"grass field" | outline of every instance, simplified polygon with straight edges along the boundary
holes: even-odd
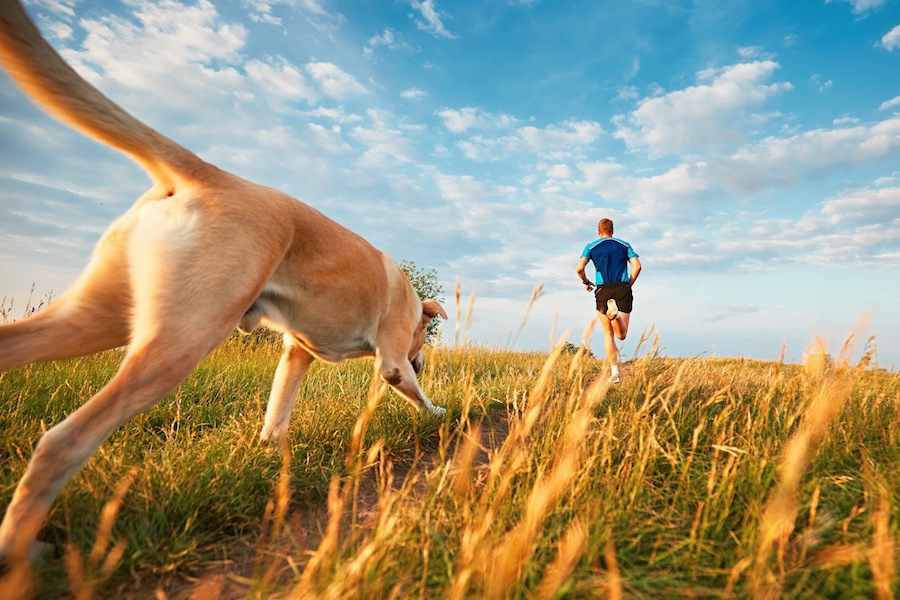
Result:
[[[526,354],[476,347],[430,349],[421,379],[427,394],[450,411],[445,419],[413,413],[401,398],[371,384],[371,360],[312,367],[295,408],[286,452],[258,446],[257,437],[280,347],[264,338],[233,337],[214,352],[184,384],[157,406],[119,429],[60,494],[40,536],[61,550],[35,570],[33,592],[37,597],[160,598],[595,598],[892,598],[900,591],[900,375],[861,364],[816,368],[738,359],[669,359],[648,348],[625,367],[623,384],[608,389],[605,362],[579,353]],[[41,432],[63,418],[112,377],[122,354],[111,351],[85,358],[30,366],[0,374],[0,507],[5,507]]]

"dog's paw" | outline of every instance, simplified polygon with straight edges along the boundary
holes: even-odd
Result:
[[[38,564],[44,561],[59,557],[56,546],[47,542],[36,541],[31,544],[25,556],[15,555],[11,552],[4,550],[0,550],[0,581],[7,577],[24,568],[29,568],[34,564]]]
[[[13,571],[14,567],[14,563],[12,559],[5,553],[0,553],[0,582],[6,577]]]
[[[30,548],[29,557],[32,562],[36,563],[60,557],[59,548],[55,545],[49,542],[35,541]]]
[[[259,446],[271,453],[284,452],[286,449],[288,444],[286,435],[279,436],[273,433],[271,434],[262,433],[259,438]]]

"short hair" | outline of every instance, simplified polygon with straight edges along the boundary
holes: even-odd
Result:
[[[599,233],[605,235],[612,236],[614,232],[614,226],[613,221],[607,218],[599,220],[598,229]]]

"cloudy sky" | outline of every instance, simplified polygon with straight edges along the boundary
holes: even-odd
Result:
[[[671,356],[739,356],[776,360],[785,344],[787,360],[798,360],[816,334],[836,353],[847,336],[876,337],[878,361],[891,369],[900,363],[900,0],[728,0],[572,0],[317,0],[151,1],[36,0],[25,3],[51,42],[84,76],[131,113],[221,167],[291,194],[359,233],[394,257],[437,271],[451,316],[442,336],[452,343],[457,325],[452,293],[459,281],[463,314],[475,293],[468,340],[490,345],[542,350],[567,333],[577,343],[595,312],[574,271],[602,216],[615,219],[617,236],[631,242],[643,264],[625,356],[647,351],[638,345],[643,331],[659,333],[661,353]],[[34,283],[36,296],[62,293],[83,267],[99,234],[146,189],[150,180],[126,158],[58,125],[35,109],[3,75],[0,81],[0,294],[22,308]],[[521,332],[519,326],[537,284],[544,289]]]

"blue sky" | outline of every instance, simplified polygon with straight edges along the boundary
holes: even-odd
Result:
[[[460,281],[463,309],[476,294],[468,340],[490,345],[543,350],[566,333],[577,343],[594,314],[593,304],[574,272],[579,257],[601,217],[614,218],[617,236],[631,242],[643,260],[625,358],[636,352],[642,331],[653,329],[668,356],[739,356],[776,360],[785,344],[787,360],[798,360],[817,334],[835,354],[851,333],[860,342],[875,334],[879,363],[892,369],[900,366],[900,0],[607,1],[257,0],[183,2],[44,0],[25,3],[51,42],[84,76],[128,111],[220,167],[294,195],[359,233],[395,258],[438,271],[452,319],[444,326],[444,340],[454,340],[453,288]],[[126,158],[65,128],[37,111],[3,75],[0,81],[0,294],[22,307],[33,282],[37,295],[63,292],[81,270],[101,232],[148,187],[148,178]],[[544,287],[524,329],[518,331],[534,287]],[[595,333],[592,347],[602,354],[602,342]]]

